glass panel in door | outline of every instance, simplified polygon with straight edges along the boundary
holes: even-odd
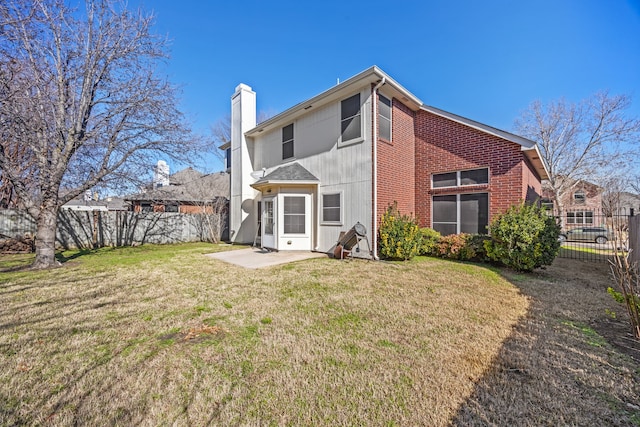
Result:
[[[263,247],[275,248],[274,225],[274,203],[273,198],[269,200],[264,200],[262,203],[262,237],[261,242]]]

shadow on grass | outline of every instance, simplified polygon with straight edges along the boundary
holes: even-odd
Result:
[[[0,260],[0,273],[7,273],[25,271],[31,270],[35,257],[34,253],[24,253],[19,254],[4,254]],[[59,252],[54,255],[57,262],[63,264],[81,257],[87,255],[95,253],[95,250],[90,250],[86,249],[84,250],[80,250],[68,253]]]
[[[83,250],[78,250],[66,256],[63,252],[56,253],[55,257],[57,261],[63,264],[81,257],[87,255],[94,254],[97,250],[89,249],[81,249]]]
[[[451,424],[456,426],[495,425],[526,426],[533,425],[639,425],[640,415],[637,398],[640,393],[640,372],[635,361],[617,347],[611,337],[602,334],[599,328],[607,317],[606,310],[623,311],[605,291],[609,284],[608,266],[604,263],[558,258],[551,267],[528,274],[502,270],[501,274],[531,300],[529,311],[514,328],[485,374],[475,385],[473,393],[459,409]]]
[[[21,253],[19,254],[4,254],[0,255],[0,272],[5,273],[13,272],[17,272],[30,269],[34,258],[34,254],[30,253]]]
[[[560,249],[558,256],[560,258],[564,258],[576,260],[596,262],[607,263],[613,256],[613,251],[609,249],[604,249],[576,246],[569,244],[564,244]]]

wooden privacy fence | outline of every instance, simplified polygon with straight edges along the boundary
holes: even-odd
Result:
[[[222,214],[190,214],[149,212],[143,213],[120,211],[76,211],[63,209],[58,213],[57,246],[67,249],[73,248],[84,249],[108,246],[127,246],[148,243],[164,244],[201,241],[215,241],[228,235],[226,217],[213,220],[209,216]],[[7,237],[23,236],[27,234],[36,235],[36,222],[25,211],[11,210],[0,210],[0,235]],[[220,224],[215,228],[211,224]]]

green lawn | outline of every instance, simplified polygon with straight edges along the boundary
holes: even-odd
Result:
[[[24,256],[0,256],[0,343],[0,425],[430,425],[449,425],[466,413],[479,384],[491,374],[515,328],[529,315],[531,300],[517,285],[533,276],[515,275],[494,268],[427,258],[401,263],[316,259],[260,270],[245,270],[202,255],[223,248],[207,244],[170,245],[60,253],[62,267],[48,271],[25,271],[16,269],[30,260]]]

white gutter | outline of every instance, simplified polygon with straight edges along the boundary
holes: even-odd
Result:
[[[372,229],[373,251],[373,260],[379,260],[378,254],[377,235],[378,230],[377,227],[377,142],[378,138],[377,119],[377,107],[378,103],[377,94],[378,89],[386,83],[386,78],[384,75],[381,80],[373,89],[373,116],[372,120],[373,126],[372,133],[373,155],[373,225]]]

